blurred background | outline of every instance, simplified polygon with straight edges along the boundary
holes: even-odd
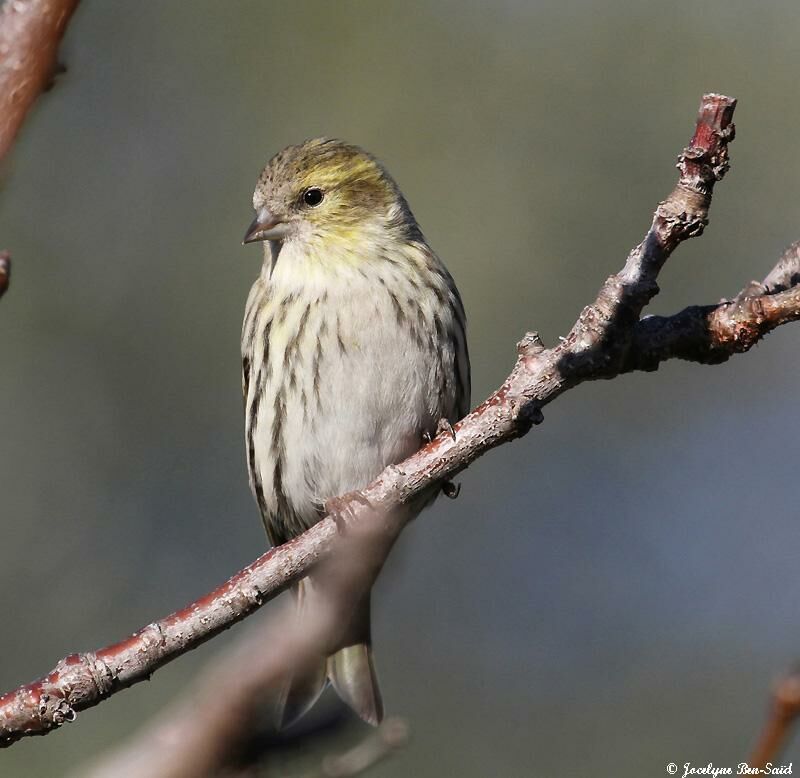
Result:
[[[262,552],[266,542],[245,474],[238,337],[245,296],[260,266],[260,247],[241,247],[255,181],[266,159],[286,144],[320,134],[344,137],[377,153],[397,178],[427,236],[459,282],[469,316],[475,402],[483,398],[510,371],[519,337],[533,327],[552,345],[644,234],[656,204],[673,186],[675,157],[689,139],[701,93],[716,90],[739,97],[732,172],[717,191],[707,234],[681,248],[667,266],[651,313],[666,313],[736,293],[750,277],[763,277],[786,244],[800,237],[797,76],[800,63],[800,16],[795,1],[608,2],[176,2],[87,2],[79,8],[61,52],[68,71],[30,116],[2,177],[0,243],[15,256],[13,286],[0,305],[0,405],[4,409],[0,462],[0,687],[11,688],[48,670],[62,655],[107,644],[199,596]],[[800,655],[798,488],[800,327],[783,327],[749,354],[715,368],[672,362],[657,371],[579,387],[545,410],[545,422],[522,441],[490,453],[463,475],[460,499],[440,502],[405,532],[379,584],[375,604],[375,647],[388,711],[410,718],[414,741],[400,755],[374,769],[377,776],[663,775],[667,762],[733,765],[744,759],[761,724],[771,682]],[[0,755],[2,776],[57,776],[123,740],[176,696],[240,630],[239,626],[48,737],[22,742]]]

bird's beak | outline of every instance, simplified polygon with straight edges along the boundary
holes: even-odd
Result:
[[[280,240],[286,237],[288,226],[281,218],[275,215],[265,207],[257,211],[254,219],[248,228],[243,240],[243,244],[260,241],[271,240]]]

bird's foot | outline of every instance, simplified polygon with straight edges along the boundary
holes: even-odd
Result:
[[[454,443],[457,440],[456,433],[450,421],[447,418],[443,417],[439,419],[436,430],[436,436],[445,432],[449,434],[449,435]]]
[[[325,512],[333,519],[340,534],[343,534],[346,528],[347,521],[354,519],[354,512],[353,507],[355,503],[363,505],[371,509],[375,508],[370,501],[361,491],[355,490],[345,493],[339,496],[333,497],[325,501],[324,508]]]
[[[448,434],[453,442],[457,441],[456,433],[452,424],[447,418],[443,417],[439,419],[434,435],[432,435],[427,431],[423,433],[423,439],[426,444],[430,443],[434,438],[444,433]],[[442,492],[448,499],[456,499],[460,492],[461,486],[448,479],[441,482],[441,488]]]
[[[450,480],[446,480],[442,482],[441,490],[443,494],[450,499],[455,499],[459,496],[461,489],[461,483],[456,483]]]
[[[450,421],[446,418],[443,417],[438,420],[437,426],[433,434],[427,431],[424,432],[422,436],[423,440],[426,445],[430,443],[436,437],[443,433],[447,433],[449,435],[453,442],[457,442],[456,433]]]

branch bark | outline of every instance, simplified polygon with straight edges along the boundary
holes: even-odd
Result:
[[[25,118],[38,96],[49,87],[56,73],[58,47],[70,18],[79,0],[10,0],[0,6],[0,161],[8,153]]]
[[[57,71],[57,50],[69,20],[79,0],[10,0],[0,4],[0,162],[11,148],[23,122],[38,96],[50,86]],[[0,298],[7,291],[10,280],[11,259],[7,251],[0,253]]]
[[[491,448],[523,436],[542,419],[542,408],[572,387],[587,380],[608,379],[632,370],[652,370],[665,359],[680,358],[705,363],[718,362],[748,349],[772,328],[800,317],[800,302],[797,284],[800,272],[797,246],[787,252],[762,284],[750,284],[734,301],[686,310],[672,317],[639,318],[644,307],[658,291],[657,274],[674,249],[683,241],[701,234],[706,224],[713,188],[728,169],[728,145],[733,138],[732,117],[736,101],[720,94],[704,95],[692,139],[678,159],[679,179],[675,189],[657,208],[646,238],[630,254],[621,272],[606,279],[594,303],[584,309],[569,334],[556,346],[547,350],[536,333],[529,333],[518,345],[518,360],[501,387],[454,427],[454,435],[444,432],[407,460],[385,470],[361,492],[373,509],[352,498],[344,523],[344,534],[377,520],[386,554],[403,524],[402,511],[392,510],[432,485],[450,479]],[[123,641],[94,652],[66,656],[49,675],[0,697],[0,745],[8,745],[25,736],[44,734],[75,718],[76,712],[92,706],[121,689],[148,678],[156,669],[246,617],[330,555],[339,531],[333,517],[327,516],[304,534],[260,557],[217,589],[182,610],[149,625]]]

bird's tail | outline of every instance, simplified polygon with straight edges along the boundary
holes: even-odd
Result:
[[[287,682],[278,702],[278,724],[281,729],[289,726],[303,716],[316,703],[329,681],[341,699],[367,723],[377,725],[383,719],[383,705],[374,665],[371,641],[370,616],[370,596],[368,592],[354,611],[353,620],[342,642],[342,648],[326,659],[322,659],[312,671],[292,676]],[[310,578],[299,581],[294,590],[299,609],[303,608],[308,598],[313,595],[313,585]]]

